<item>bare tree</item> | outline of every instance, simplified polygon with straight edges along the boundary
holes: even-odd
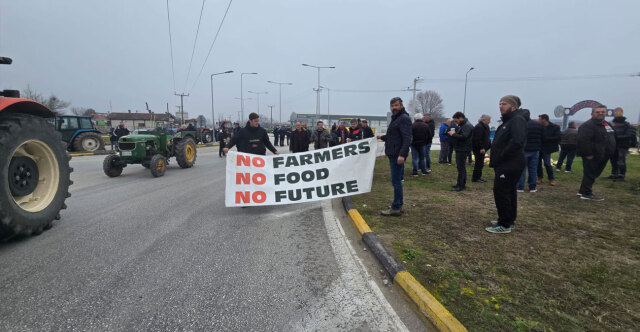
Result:
[[[72,115],[83,116],[87,109],[83,107],[71,107],[70,111]]]
[[[96,114],[97,114],[96,110],[92,109],[93,108],[90,108],[86,109],[83,113],[84,116],[92,116]]]
[[[435,91],[431,90],[428,90],[423,92],[419,92],[416,96],[416,110],[421,113],[430,115],[436,122],[442,121],[445,117],[444,116],[444,108],[443,101],[439,94]]]
[[[31,88],[29,84],[23,92],[23,97],[31,99],[47,107],[54,112],[59,113],[64,113],[63,110],[67,108],[71,103],[60,99],[56,96],[52,94],[47,98],[44,97],[39,93]]]

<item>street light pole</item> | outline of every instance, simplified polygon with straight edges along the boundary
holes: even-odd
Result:
[[[330,91],[331,89],[327,87],[319,86],[322,88],[327,90],[327,96],[328,94],[327,103],[327,107],[328,123],[329,127],[331,125],[330,118]]]
[[[247,91],[250,93],[256,94],[257,98],[257,113],[260,114],[260,94],[268,94],[268,92],[261,92]]]
[[[212,118],[212,131],[215,131],[215,119],[214,104],[213,85],[213,76],[217,75],[233,73],[232,69],[229,71],[212,74],[210,75],[211,87],[211,98]],[[213,136],[213,142],[215,142],[215,133]]]
[[[241,102],[241,122],[244,117],[244,107],[243,88],[243,76],[246,75],[256,75],[259,73],[253,72],[251,73],[241,73],[241,98],[240,96]]]
[[[466,109],[466,97],[467,87],[468,75],[470,71],[474,70],[474,67],[472,67],[466,72],[465,79],[465,87],[464,92],[463,109],[463,114],[465,113]]]
[[[316,114],[318,118],[320,115],[320,69],[335,69],[335,67],[333,66],[317,66],[306,64],[301,64],[304,66],[315,68],[317,68],[318,73],[317,88],[317,97]]]
[[[293,85],[293,83],[285,83],[272,81],[268,81],[268,83],[277,84],[279,85],[279,123],[282,123],[282,92],[282,85]]]

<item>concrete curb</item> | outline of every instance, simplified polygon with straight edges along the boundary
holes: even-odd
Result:
[[[385,248],[375,234],[370,228],[354,206],[351,197],[342,197],[343,205],[355,229],[362,235],[362,239],[380,262],[391,277],[394,283],[399,286],[420,309],[429,321],[440,331],[462,332],[467,330],[448,310],[413,277],[393,254]]]
[[[101,151],[94,152],[76,153],[70,153],[68,154],[72,157],[89,156],[96,155],[107,155],[116,153],[113,151],[108,151],[105,150]],[[199,148],[208,147],[219,146],[219,143],[208,143],[206,144],[198,144],[197,147]]]

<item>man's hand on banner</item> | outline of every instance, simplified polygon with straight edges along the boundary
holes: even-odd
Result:
[[[227,154],[229,150],[228,148],[223,148],[223,153]]]
[[[277,151],[273,154],[278,155],[280,154],[279,151]]]
[[[397,164],[400,165],[404,164],[405,160],[405,158],[401,156],[399,156],[397,160]]]

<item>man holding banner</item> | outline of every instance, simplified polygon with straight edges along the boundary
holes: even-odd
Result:
[[[403,188],[402,183],[405,159],[408,155],[409,149],[412,139],[412,124],[410,118],[403,105],[401,97],[395,97],[390,100],[390,105],[392,113],[392,120],[387,129],[386,135],[376,137],[385,141],[385,153],[389,159],[391,174],[391,181],[394,188],[394,199],[390,210],[381,211],[381,215],[386,216],[401,216],[403,212],[402,210],[403,200]]]
[[[272,144],[269,138],[266,130],[259,125],[260,120],[258,114],[252,112],[249,116],[249,120],[246,126],[239,131],[238,134],[233,135],[227,146],[222,150],[226,155],[230,148],[237,145],[238,151],[251,154],[262,155],[266,155],[266,149],[268,149],[277,156],[279,153]]]

